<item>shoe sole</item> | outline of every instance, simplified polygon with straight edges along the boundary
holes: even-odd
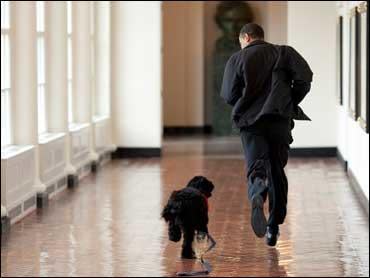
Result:
[[[261,196],[257,195],[252,198],[252,212],[251,223],[253,230],[257,237],[261,238],[265,236],[267,227],[267,222],[266,218],[264,214],[263,205],[263,199]]]

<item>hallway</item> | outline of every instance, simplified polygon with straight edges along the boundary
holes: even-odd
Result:
[[[369,125],[370,121],[368,59],[367,1],[50,1],[1,1],[1,277],[24,276],[48,277],[135,276],[174,276],[177,271],[199,270],[200,264],[193,260],[180,260],[181,244],[168,241],[167,226],[160,214],[172,191],[182,188],[195,175],[207,176],[216,186],[210,201],[210,231],[218,246],[205,256],[214,268],[209,276],[369,276]],[[289,164],[286,169],[289,182],[288,214],[276,248],[268,248],[264,239],[256,238],[251,227],[251,206],[247,198],[246,173],[237,127],[250,127],[256,121],[256,145],[248,142],[249,157],[262,157],[271,146],[258,147],[266,137],[270,145],[288,141],[288,126],[268,129],[278,131],[275,137],[262,134],[271,122],[259,125],[258,121],[267,114],[295,120]],[[302,111],[313,121],[297,121],[304,118]]]
[[[179,258],[180,245],[168,242],[165,223],[159,217],[161,209],[171,191],[184,185],[192,176],[200,174],[209,177],[217,187],[210,202],[210,232],[217,241],[217,247],[206,257],[213,267],[212,276],[369,276],[369,232],[368,219],[353,194],[341,165],[335,158],[310,159],[292,158],[286,168],[290,184],[287,222],[281,229],[281,236],[276,249],[266,247],[264,240],[255,237],[250,226],[250,211],[244,183],[244,161],[236,155],[206,154],[194,148],[191,154],[177,153],[172,150],[183,148],[183,143],[171,142],[171,146],[165,141],[163,158],[114,160],[102,167],[96,175],[88,175],[75,190],[65,190],[50,201],[48,208],[33,213],[12,227],[11,233],[2,239],[1,256],[1,276],[173,276],[177,270],[191,268],[191,261],[182,262]]]

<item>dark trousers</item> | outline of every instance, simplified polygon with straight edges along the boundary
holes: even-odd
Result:
[[[269,196],[269,213],[268,226],[275,226],[283,223],[286,215],[287,207],[288,181],[284,169],[288,161],[288,156],[289,146],[293,141],[291,134],[291,121],[289,120],[274,116],[265,116],[252,125],[241,129],[241,138],[247,165],[248,196],[250,200],[256,194],[260,194],[264,200]]]

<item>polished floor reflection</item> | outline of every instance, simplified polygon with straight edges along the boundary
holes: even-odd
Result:
[[[200,267],[193,261],[179,259],[180,245],[168,242],[165,223],[159,217],[160,211],[171,191],[182,186],[193,176],[200,174],[209,177],[216,185],[214,196],[210,201],[210,231],[219,245],[206,257],[213,267],[212,276],[369,276],[369,220],[360,207],[349,186],[347,178],[336,159],[291,159],[287,168],[287,173],[290,183],[287,222],[281,229],[281,238],[276,248],[268,248],[263,240],[255,237],[250,226],[250,208],[246,196],[243,160],[237,155],[207,154],[194,148],[194,152],[164,152],[162,159],[134,159],[115,161],[104,166],[101,171],[84,179],[78,188],[62,192],[52,200],[46,210],[33,213],[12,227],[10,235],[2,239],[1,252],[1,276],[173,276],[176,271],[194,269]],[[176,142],[170,146],[175,149]]]

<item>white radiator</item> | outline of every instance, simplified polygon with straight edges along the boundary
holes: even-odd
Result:
[[[65,175],[66,158],[65,157],[65,134],[61,133],[59,134],[49,134],[42,137],[39,143],[40,157],[40,174],[42,182],[47,185],[59,179]]]
[[[94,121],[95,129],[95,144],[96,152],[100,154],[106,151],[110,146],[110,125],[109,118],[107,117],[100,117],[102,118],[98,118]]]
[[[85,163],[89,158],[89,139],[90,125],[88,124],[82,124],[84,125],[79,125],[75,127],[70,130],[71,134],[71,160],[72,164],[76,167],[79,167]]]
[[[35,150],[33,146],[14,146],[3,151],[2,152],[1,159],[1,202],[6,208],[8,212],[17,207],[17,211],[23,212],[30,208],[22,206],[24,202],[35,196],[36,193],[34,188],[35,172]],[[29,200],[26,204],[30,204]]]

